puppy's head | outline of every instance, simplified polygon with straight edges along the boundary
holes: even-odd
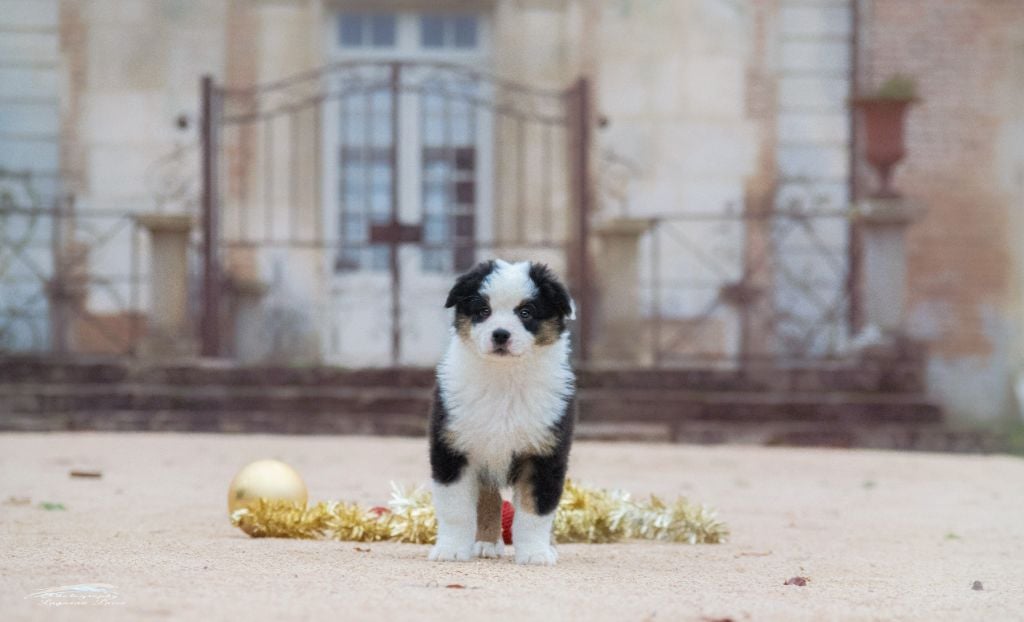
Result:
[[[499,259],[481,263],[457,279],[447,298],[446,308],[455,307],[454,324],[458,337],[484,357],[496,359],[521,357],[559,341],[566,329],[566,320],[575,319],[572,301],[566,289],[545,265],[528,262],[509,263]]]

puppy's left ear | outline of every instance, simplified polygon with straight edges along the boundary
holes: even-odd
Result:
[[[576,319],[575,306],[566,288],[557,279],[547,266],[542,264],[531,264],[529,275],[536,285],[540,296],[555,308],[560,315],[570,320]]]

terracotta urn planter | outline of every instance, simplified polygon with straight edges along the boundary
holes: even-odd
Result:
[[[904,126],[906,113],[910,106],[917,102],[917,99],[880,98],[861,98],[853,101],[856,109],[860,111],[864,126],[866,160],[877,170],[880,181],[879,190],[873,195],[879,197],[895,197],[900,195],[891,186],[892,170],[905,156]]]

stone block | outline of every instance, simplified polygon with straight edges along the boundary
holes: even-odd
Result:
[[[842,76],[827,76],[823,77],[800,75],[784,75],[779,78],[778,89],[778,102],[783,111],[790,109],[798,110],[804,113],[809,111],[820,112],[827,112],[847,118],[847,101],[850,95],[850,87],[848,77]]]
[[[174,138],[173,121],[166,108],[163,94],[156,91],[132,90],[114,90],[90,91],[85,95],[83,103],[82,136],[92,145],[137,145],[153,149],[153,142],[169,141]]]
[[[0,100],[9,98],[56,99],[58,95],[59,81],[59,75],[56,68],[50,69],[39,67],[11,67],[0,67]]]
[[[784,178],[840,181],[845,180],[848,172],[849,153],[844,150],[826,146],[810,146],[780,145],[777,150],[779,173]]]
[[[59,116],[58,105],[56,101],[44,103],[26,103],[0,102],[0,130],[5,134],[48,136],[56,137],[59,130]],[[14,169],[24,168],[23,166]]]
[[[742,58],[729,56],[708,56],[689,59],[685,65],[686,71],[685,92],[688,103],[688,118],[705,119],[728,119],[737,122],[744,118],[745,63]],[[664,79],[679,80],[674,76],[668,76]],[[678,114],[678,108],[673,109]]]
[[[0,40],[0,57],[8,64],[18,62],[33,63],[57,63],[59,59],[59,40],[56,32],[27,31],[4,32]]]
[[[33,29],[52,27],[56,28],[58,21],[60,0],[0,0],[0,29],[12,28]]]
[[[151,147],[118,145],[93,145],[88,160],[88,182],[92,201],[98,205],[109,206],[111,200],[124,199],[138,199],[151,196],[151,189],[147,185],[150,168],[157,155]]]
[[[780,68],[783,73],[804,72],[816,72],[836,77],[845,76],[848,71],[850,60],[850,50],[848,42],[841,40],[829,40],[815,41],[794,40],[783,41],[780,47]]]
[[[778,120],[778,142],[780,146],[794,145],[811,146],[825,146],[835,149],[845,149],[849,139],[849,119],[844,113],[824,113],[798,112],[796,113],[780,113]]]
[[[0,151],[0,169],[20,171],[24,170],[43,171],[49,172],[58,170],[59,154],[57,141],[25,140],[10,139],[4,141],[3,147]]]
[[[852,13],[849,5],[823,3],[816,5],[808,5],[804,4],[796,5],[783,2],[779,10],[779,31],[782,36],[816,36],[849,37],[852,29]]]

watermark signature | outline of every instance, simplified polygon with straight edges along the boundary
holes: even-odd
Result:
[[[53,607],[78,606],[102,606],[121,605],[125,604],[114,585],[102,583],[89,583],[48,588],[28,594],[25,598],[37,600],[42,605]]]

